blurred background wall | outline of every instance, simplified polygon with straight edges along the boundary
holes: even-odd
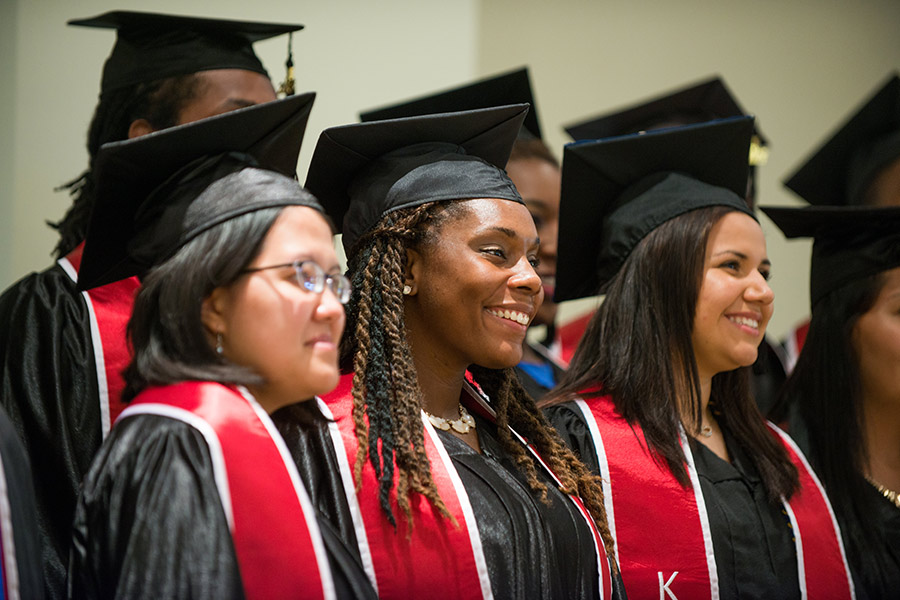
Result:
[[[799,202],[779,182],[900,63],[900,1],[872,0],[850,3],[835,0],[757,0],[751,3],[728,0],[558,0],[551,2],[532,0],[333,0],[329,2],[156,0],[152,3],[132,1],[0,0],[0,171],[0,289],[49,263],[56,236],[43,222],[60,218],[70,203],[67,195],[52,189],[79,175],[87,164],[86,133],[97,97],[101,67],[113,43],[114,33],[65,26],[65,20],[115,9],[148,10],[229,18],[300,22],[307,26],[293,38],[299,91],[318,91],[298,170],[302,182],[319,132],[326,127],[356,121],[358,112],[523,65],[529,65],[545,137],[559,157],[567,139],[560,126],[719,74],[746,109],[756,114],[771,151],[768,164],[758,170],[758,202],[763,205]],[[808,242],[785,242],[778,231],[761,215],[768,240],[777,310],[769,331],[779,338],[808,312]],[[275,83],[283,79],[286,39],[274,39],[256,46]]]

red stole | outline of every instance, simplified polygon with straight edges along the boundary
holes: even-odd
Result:
[[[639,424],[630,425],[619,415],[608,397],[576,401],[590,430],[603,478],[607,516],[616,544],[624,585],[630,596],[641,598],[715,599],[719,597],[716,564],[707,512],[690,448],[682,432],[682,440],[691,486],[686,489],[677,482],[666,467],[656,462],[649,452]],[[798,449],[781,431],[770,425],[785,446],[800,475],[801,489],[784,505],[792,524],[797,552],[801,597],[806,598],[855,598],[854,591],[837,523],[823,489]]]
[[[795,366],[806,340],[811,322],[807,320],[791,330],[784,342],[784,350],[785,356],[784,361],[786,374],[790,374]]]
[[[592,310],[587,313],[558,326],[556,329],[556,342],[558,342],[558,352],[564,367],[568,366],[572,359],[579,343],[595,311]]]
[[[352,415],[352,373],[342,376],[337,389],[323,398],[334,419],[331,428],[364,566],[381,599],[425,597],[439,599],[493,598],[493,594],[474,514],[461,481],[440,439],[427,419],[423,419],[426,452],[437,489],[448,510],[457,522],[456,526],[434,509],[427,499],[417,494],[410,494],[410,504],[414,526],[410,527],[394,496],[390,500],[397,523],[396,529],[390,524],[380,506],[377,493],[378,485],[374,469],[368,459],[363,468],[360,494],[356,493],[353,472],[358,445]],[[605,554],[600,554],[603,560],[598,560],[604,598],[611,597],[611,579]],[[470,410],[484,414],[484,406],[465,404]],[[594,530],[596,543],[603,549],[599,536]],[[583,515],[588,514],[577,500]]]
[[[208,444],[220,497],[230,527],[245,593],[247,599],[334,598],[335,590],[313,507],[286,446],[266,413],[250,397],[223,385],[205,382],[186,382],[179,384],[148,389],[141,393],[122,414],[122,418],[137,414],[154,414],[182,420],[202,433]]]
[[[128,347],[126,334],[127,324],[131,316],[135,296],[140,285],[136,276],[82,292],[89,314],[91,334],[98,385],[101,420],[101,430],[104,440],[108,434],[110,427],[125,407],[121,400],[121,394],[124,388],[122,373],[131,360],[131,353]],[[68,275],[76,282],[84,246],[84,242],[58,262]]]

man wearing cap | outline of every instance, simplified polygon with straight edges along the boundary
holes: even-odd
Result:
[[[28,449],[34,470],[39,526],[43,542],[43,568],[48,597],[63,597],[72,516],[80,482],[113,421],[121,411],[122,370],[130,358],[124,331],[139,282],[134,276],[84,293],[75,290],[89,215],[95,202],[94,160],[102,144],[137,137],[158,130],[276,99],[275,91],[252,47],[254,41],[301,29],[300,25],[252,23],[119,11],[88,19],[70,21],[74,25],[117,30],[117,41],[104,67],[99,100],[88,135],[89,168],[68,186],[75,200],[64,218],[54,226],[61,234],[56,248],[57,264],[42,272],[26,276],[0,296],[0,399]]]
[[[866,206],[879,207],[900,206],[900,77],[895,73],[850,116],[783,184],[813,206]],[[810,326],[807,320],[790,331],[784,342],[785,363],[788,374],[792,370],[803,347]]]

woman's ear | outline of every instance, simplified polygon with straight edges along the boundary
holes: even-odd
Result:
[[[141,118],[131,122],[128,132],[128,139],[131,139],[152,133],[156,130],[148,120]]]
[[[228,291],[225,287],[220,286],[214,289],[203,301],[201,305],[201,321],[206,329],[213,335],[220,334],[227,335],[227,321],[226,316],[229,298]]]
[[[417,294],[417,283],[420,276],[422,260],[421,256],[416,250],[410,249],[406,249],[406,263],[404,271],[403,289],[402,291],[404,296],[411,296]]]

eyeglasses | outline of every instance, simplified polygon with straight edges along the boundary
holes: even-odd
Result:
[[[295,272],[296,281],[299,286],[307,291],[319,294],[323,292],[326,286],[334,294],[341,304],[347,304],[351,295],[351,284],[349,279],[342,274],[332,275],[326,274],[320,266],[313,261],[307,260],[255,268],[245,269],[242,273],[252,273],[266,270],[292,267]]]

